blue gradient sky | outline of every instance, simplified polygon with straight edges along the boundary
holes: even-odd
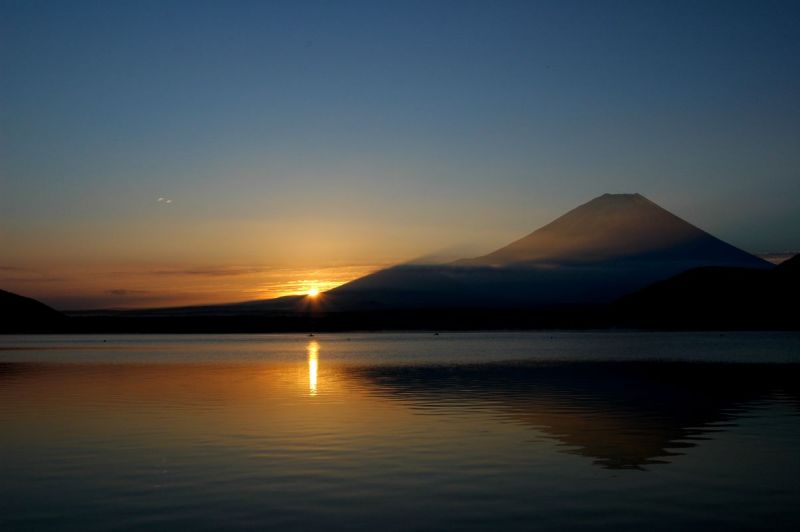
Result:
[[[53,2],[0,0],[0,163],[2,223],[2,285],[62,306],[130,306],[188,301],[200,291],[202,300],[244,299],[293,290],[290,283],[340,281],[363,270],[452,247],[466,254],[487,251],[532,230],[570,208],[604,192],[639,192],[718,237],[753,252],[800,249],[800,2],[343,2],[146,1]],[[183,285],[163,272],[185,272],[203,287]]]

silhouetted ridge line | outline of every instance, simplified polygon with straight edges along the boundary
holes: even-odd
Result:
[[[636,326],[667,328],[778,329],[800,329],[800,315],[793,308],[800,297],[800,260],[798,255],[769,270],[748,268],[710,267],[692,269],[669,279],[655,283],[637,292],[621,298],[617,306],[626,323]]]
[[[50,332],[56,332],[64,328],[66,318],[63,314],[36,300],[0,289],[0,333]]]

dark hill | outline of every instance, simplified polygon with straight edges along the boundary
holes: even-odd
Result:
[[[800,254],[799,254],[783,262],[776,266],[775,271],[780,274],[800,274]]]
[[[64,324],[66,317],[62,314],[48,306],[34,299],[18,295],[4,290],[0,290],[0,333],[17,333],[54,331],[59,330]]]
[[[800,316],[794,308],[800,296],[800,263],[797,256],[770,270],[717,267],[697,268],[645,288],[620,300],[616,307],[627,323],[638,326],[666,328],[775,329],[800,329]]]

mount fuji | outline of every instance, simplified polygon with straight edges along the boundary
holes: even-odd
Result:
[[[664,209],[640,194],[604,194],[576,208],[528,235],[484,256],[459,260],[444,266],[403,265],[392,267],[355,280],[328,292],[326,305],[329,310],[349,310],[409,308],[537,308],[607,303],[623,295],[690,269],[706,266],[771,268],[769,263],[715,237]]]

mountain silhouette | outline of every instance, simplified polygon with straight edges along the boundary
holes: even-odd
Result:
[[[36,332],[56,330],[61,326],[66,318],[63,314],[36,300],[0,289],[0,332]]]
[[[329,308],[338,310],[408,308],[538,308],[609,303],[625,294],[692,268],[710,266],[769,268],[769,263],[722,241],[674,215],[639,194],[605,194],[580,206],[527,236],[484,256],[459,260],[447,265],[403,265],[383,270],[350,282],[327,293]]]

